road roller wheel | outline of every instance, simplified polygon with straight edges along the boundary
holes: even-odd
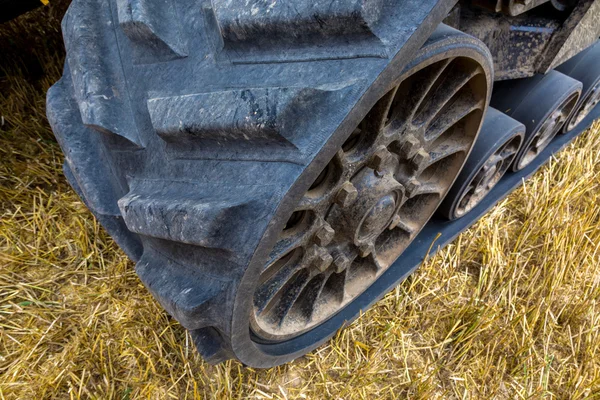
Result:
[[[552,71],[545,75],[537,75],[531,78],[496,83],[491,103],[491,106],[506,114],[525,125],[526,131],[523,144],[515,159],[512,168],[515,171],[521,170],[531,163],[550,143],[561,130],[578,101],[583,86],[580,82],[557,71]]]
[[[590,113],[600,102],[600,42],[597,43],[557,68],[557,71],[565,74],[582,83],[582,93],[578,102],[567,122],[564,128],[565,133],[569,132],[577,128]]]
[[[439,209],[440,213],[450,220],[461,218],[477,206],[502,178],[512,165],[522,143],[525,132],[524,125],[493,108],[489,106],[481,132],[473,149],[461,173]]]

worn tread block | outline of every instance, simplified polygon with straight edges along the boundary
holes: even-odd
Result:
[[[143,246],[138,236],[128,230],[121,215],[107,215],[94,212],[81,189],[68,163],[65,161],[63,164],[63,172],[69,184],[75,191],[86,206],[93,214],[98,221],[106,230],[122,250],[126,253],[128,257],[134,261],[138,261],[142,255],[143,251]]]
[[[296,40],[301,36],[315,33],[323,36],[332,35],[341,35],[353,33],[371,33],[370,25],[374,24],[380,18],[383,0],[317,0],[310,2],[300,2],[265,0],[213,0],[213,6],[224,40],[230,42],[238,42],[252,40],[262,36],[279,35],[279,39]]]
[[[229,359],[233,359],[235,356],[231,350],[226,345],[225,341],[216,329],[209,327],[198,329],[198,330],[191,331],[190,334],[198,351],[205,361],[213,365],[216,365]]]
[[[65,156],[65,161],[77,182],[79,189],[86,199],[86,203],[94,213],[105,215],[116,216],[121,215],[117,203],[118,199],[127,192],[111,170],[111,161],[107,153],[103,149],[103,145],[100,134],[83,125],[75,102],[70,91],[70,83],[68,78],[63,78],[47,92],[47,115],[52,128]],[[66,73],[70,72],[66,69]]]
[[[166,182],[154,180],[137,180],[132,182],[131,192],[118,202],[126,224],[131,231],[148,236],[215,249],[223,249],[235,253],[235,250],[243,247],[247,241],[252,240],[254,230],[266,223],[263,204],[275,193],[270,186],[257,186],[233,187],[185,182]],[[251,225],[242,221],[255,221]]]
[[[109,233],[130,258],[137,260],[141,257],[142,245],[138,237],[127,229],[117,204],[118,200],[126,191],[113,172],[110,167],[111,162],[107,152],[102,150],[104,146],[98,133],[83,125],[77,107],[71,93],[72,88],[67,80],[63,78],[48,91],[47,98],[47,114],[54,132],[65,154],[63,169],[68,182],[101,224]]]
[[[163,98],[156,98],[148,100],[148,106],[153,125],[159,135],[167,141],[175,141],[182,137],[204,139],[213,139],[224,142],[235,141],[252,141],[268,143],[285,147],[293,146],[288,136],[293,127],[289,125],[289,117],[295,107],[300,107],[309,101],[311,95],[315,95],[315,89],[280,88],[266,89],[253,89],[233,90]]]
[[[227,279],[206,273],[200,267],[188,264],[182,264],[168,257],[150,246],[146,246],[142,257],[136,265],[136,271],[144,284],[167,311],[187,329],[196,330],[215,324],[215,320],[222,314],[221,308],[226,296]]]
[[[228,58],[235,63],[287,62],[326,59],[338,59],[364,57],[387,58],[387,50],[374,28],[380,20],[384,11],[385,0],[318,0],[310,2],[302,2],[267,0],[212,0],[212,7],[205,8],[209,21],[214,20],[214,24],[219,36],[218,43],[223,46]]]
[[[344,86],[312,88],[283,87],[238,89],[170,97],[158,97],[149,99],[147,104],[152,124],[157,134],[168,143],[167,148],[174,158],[197,158],[284,161],[302,163],[304,154],[312,148],[319,138],[317,125],[309,128],[309,124],[317,124],[326,117],[318,111],[330,107],[339,107],[356,88],[355,82],[350,82]],[[308,140],[306,132],[312,133],[313,137]],[[307,119],[305,115],[315,115],[315,118]]]
[[[187,57],[187,47],[181,35],[181,29],[175,8],[172,0],[153,1],[145,0],[117,0],[117,7],[119,23],[126,36],[133,42],[136,55],[135,59],[142,63],[147,63],[170,60]]]
[[[121,64],[116,62],[120,57],[112,22],[109,2],[100,0],[91,0],[84,2],[73,2],[67,12],[62,24],[63,33],[74,89],[74,94],[77,100],[83,124],[103,132],[123,138],[136,147],[143,147],[135,121],[129,99],[123,70]]]
[[[265,0],[213,0],[214,11],[223,37],[226,42],[236,42],[249,41],[263,36],[278,35],[278,39],[294,41],[303,35],[316,34],[325,36],[332,35],[341,35],[355,33],[371,33],[370,26],[377,22],[381,15],[383,0],[317,0],[310,2],[300,2]]]

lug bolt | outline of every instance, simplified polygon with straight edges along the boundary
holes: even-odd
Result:
[[[364,258],[371,254],[373,252],[374,248],[373,244],[371,243],[367,243],[362,245],[359,247],[359,253],[360,257]]]
[[[390,155],[388,151],[384,148],[381,148],[373,155],[369,163],[369,167],[373,169],[378,172],[381,172],[385,167],[389,159]]]
[[[335,233],[334,229],[330,225],[326,223],[320,228],[319,228],[314,237],[314,242],[319,246],[327,246],[333,240]]]
[[[412,158],[419,149],[421,145],[419,141],[414,135],[410,134],[405,137],[403,141],[395,146],[398,154],[403,158]]]
[[[315,267],[321,272],[325,272],[331,265],[333,262],[333,257],[325,250],[324,252],[322,251],[318,253],[316,258],[314,262]]]
[[[425,168],[425,166],[429,163],[431,159],[429,153],[423,149],[421,149],[417,151],[417,153],[412,157],[411,161],[411,165],[412,165],[414,169],[419,170],[419,171]]]
[[[411,197],[414,196],[421,186],[421,184],[416,178],[412,178],[404,185],[407,192]]]
[[[345,208],[350,206],[356,199],[358,195],[358,191],[351,182],[345,182],[336,197],[336,203],[340,206]]]
[[[351,264],[351,260],[347,257],[345,255],[341,254],[342,255],[339,255],[335,258],[333,263],[334,263],[336,273],[340,273],[347,269]]]
[[[312,266],[317,269],[321,272],[326,271],[333,262],[333,257],[329,253],[326,248],[315,245],[311,245],[307,250],[307,261],[309,266]]]
[[[392,219],[389,226],[388,227],[389,230],[393,230],[394,229],[399,225],[401,221],[401,217],[399,215],[395,215]]]

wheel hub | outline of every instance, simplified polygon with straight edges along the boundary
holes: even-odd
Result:
[[[369,212],[364,219],[358,234],[360,239],[372,236],[378,236],[389,224],[396,211],[397,200],[395,196],[390,194],[383,197]]]
[[[564,109],[559,109],[552,113],[548,120],[540,130],[540,133],[537,142],[536,147],[546,147],[564,123],[566,118],[565,111]]]
[[[334,241],[340,243],[349,241],[357,247],[363,246],[372,242],[387,228],[398,211],[404,199],[404,187],[396,181],[390,172],[382,174],[369,168],[363,168],[351,181],[350,185],[356,189],[358,200],[348,205],[338,204],[333,207],[326,219],[339,234]]]

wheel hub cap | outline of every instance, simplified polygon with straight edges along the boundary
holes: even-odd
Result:
[[[371,242],[376,238],[388,227],[403,201],[404,195],[404,187],[394,179],[393,175],[389,172],[383,175],[369,168],[365,168],[356,175],[351,181],[351,186],[356,189],[358,200],[346,205],[339,203],[331,209],[326,219],[338,234],[336,238],[339,242],[348,241],[359,247]]]

